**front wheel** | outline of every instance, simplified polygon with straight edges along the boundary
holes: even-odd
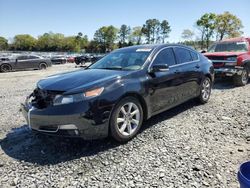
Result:
[[[123,99],[115,106],[115,107],[111,115],[110,128],[111,135],[116,141],[121,142],[126,142],[133,138],[138,132],[142,124],[143,120],[143,111],[141,105],[138,101],[138,100],[133,97],[127,97]]]
[[[205,77],[201,84],[200,94],[198,98],[199,102],[203,104],[207,103],[210,97],[211,93],[212,84],[210,78],[206,77],[206,79]]]
[[[0,71],[3,72],[10,72],[12,68],[11,65],[7,64],[4,64],[0,66]]]
[[[248,83],[249,77],[249,72],[247,68],[248,67],[244,67],[242,71],[241,75],[235,75],[234,78],[234,85],[237,86],[244,86]]]

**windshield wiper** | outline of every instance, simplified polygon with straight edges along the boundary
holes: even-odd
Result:
[[[106,67],[104,68],[99,68],[101,69],[114,70],[123,70],[123,68],[121,67]]]

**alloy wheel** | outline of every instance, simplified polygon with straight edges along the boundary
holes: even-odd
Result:
[[[209,99],[211,92],[211,83],[209,79],[208,78],[204,80],[202,86],[202,90],[201,91],[203,100],[207,101]]]
[[[243,69],[242,74],[242,83],[244,83],[244,84],[248,82],[248,73],[246,69]]]
[[[133,134],[135,132],[139,125],[141,116],[139,108],[135,103],[131,102],[125,104],[120,108],[116,122],[119,133],[123,135],[124,136],[129,136]]]

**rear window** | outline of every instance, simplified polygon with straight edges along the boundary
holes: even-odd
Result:
[[[178,61],[178,63],[182,63],[189,62],[193,61],[192,56],[191,58],[190,50],[188,50],[184,48],[182,48],[176,47],[175,50],[176,57]]]
[[[198,54],[192,51],[190,51],[193,61],[197,61],[199,58],[198,59]]]

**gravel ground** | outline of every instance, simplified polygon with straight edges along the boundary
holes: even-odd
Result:
[[[250,85],[234,88],[229,81],[221,81],[215,84],[211,99],[207,105],[198,105],[195,101],[190,101],[180,106],[156,116],[144,123],[143,129],[138,136],[126,144],[120,145],[109,139],[93,141],[85,141],[78,139],[67,139],[48,137],[34,134],[28,129],[19,109],[20,104],[33,89],[37,81],[45,76],[64,71],[77,70],[72,64],[54,66],[46,71],[28,71],[5,73],[0,74],[0,157],[0,187],[106,187],[183,187],[187,188],[192,187],[238,187],[236,174],[240,163],[250,159]]]

